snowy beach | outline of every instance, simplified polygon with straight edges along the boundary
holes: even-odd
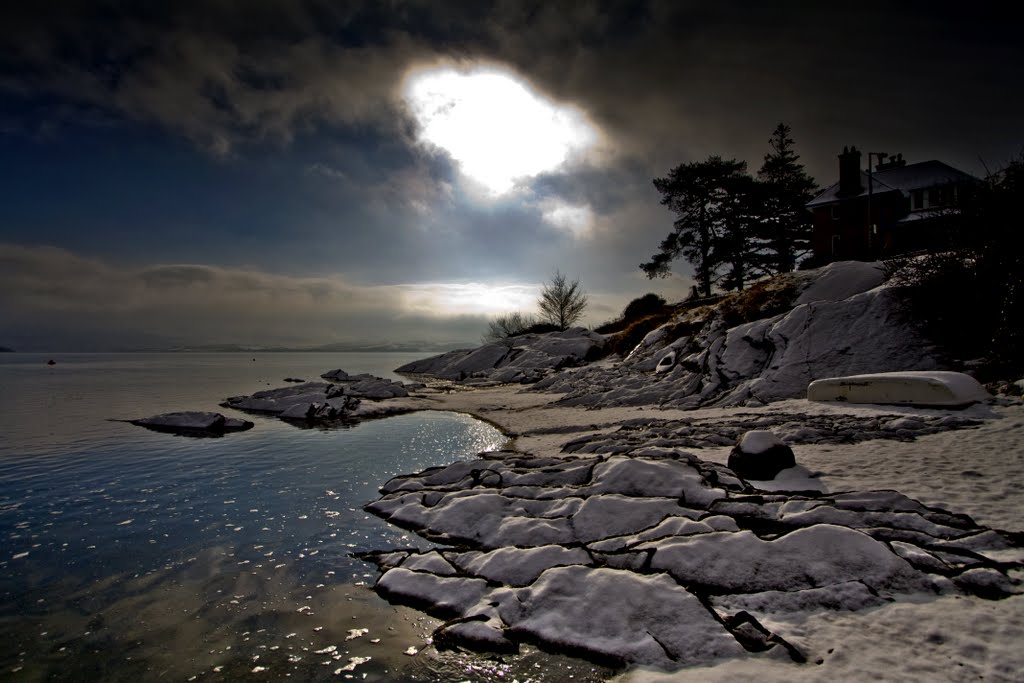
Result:
[[[620,668],[624,680],[726,680],[753,675],[769,680],[968,680],[1014,680],[1024,660],[1013,644],[1024,631],[1024,484],[1024,403],[1011,395],[994,397],[968,375],[944,371],[932,348],[904,318],[877,264],[846,262],[768,282],[762,290],[711,306],[689,306],[649,333],[624,357],[606,354],[607,337],[580,328],[514,337],[409,363],[396,370],[414,380],[406,384],[334,370],[322,373],[322,380],[230,398],[222,406],[316,424],[430,410],[465,413],[498,427],[511,441],[504,449],[380,482],[380,497],[364,509],[437,545],[431,549],[385,548],[359,554],[381,569],[374,589],[390,601],[421,608],[442,621],[432,634],[436,647],[512,653],[529,644]],[[740,471],[740,462],[756,463],[770,452],[785,453],[777,466]]]
[[[513,437],[516,450],[538,456],[565,457],[561,449],[567,442],[585,436],[614,434],[622,423],[641,416],[725,426],[736,421],[798,415],[837,420],[844,418],[897,420],[962,417],[979,420],[979,426],[920,436],[912,440],[868,440],[851,443],[804,444],[793,446],[799,468],[811,478],[786,482],[800,489],[810,482],[829,492],[895,490],[928,505],[967,515],[980,525],[1013,532],[1024,532],[1024,407],[1019,402],[1003,406],[978,405],[963,412],[888,406],[856,406],[791,399],[760,408],[713,408],[694,411],[662,410],[651,407],[622,407],[597,410],[551,405],[551,396],[512,386],[428,395],[409,404],[468,413],[495,424]],[[728,680],[755,675],[764,680],[1014,680],[1024,667],[1024,656],[1015,644],[1024,633],[1024,597],[1017,595],[996,601],[968,595],[938,595],[921,592],[893,602],[860,610],[817,608],[780,615],[758,614],[760,622],[798,648],[809,661],[799,665],[778,654],[749,654],[695,664],[670,674],[639,668],[622,674],[622,680]],[[685,449],[703,460],[725,464],[730,446]],[[1019,548],[1009,555],[1021,559]]]

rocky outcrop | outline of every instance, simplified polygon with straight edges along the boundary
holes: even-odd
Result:
[[[254,426],[252,422],[235,418],[228,418],[219,413],[192,411],[182,411],[162,414],[150,417],[128,421],[132,424],[156,431],[197,436],[219,436],[229,432],[244,431],[250,429]]]
[[[543,334],[527,334],[484,345],[476,349],[454,351],[404,365],[395,371],[403,374],[424,375],[471,384],[528,383],[535,382],[553,372],[563,368],[580,366],[603,355],[606,339],[601,335],[582,328],[573,328],[568,330]]]
[[[340,369],[322,374],[331,382],[309,382],[257,392],[251,395],[231,397],[222,402],[223,406],[249,412],[274,415],[291,422],[305,424],[321,424],[387,413],[368,406],[366,402],[378,403],[389,399],[409,396],[407,385],[366,374],[351,375]]]
[[[822,377],[903,370],[934,370],[937,366],[930,347],[900,315],[897,297],[888,287],[876,287],[882,276],[872,264],[836,264],[802,277],[809,278],[795,306],[785,313],[728,327],[720,310],[709,314],[697,332],[678,336],[672,332],[679,327],[674,321],[650,333],[623,362],[611,367],[592,367],[578,372],[550,375],[531,388],[566,394],[559,403],[594,407],[653,404],[672,407],[755,405],[788,398],[804,397],[809,382]]]
[[[1022,565],[1006,561],[1008,548],[1021,557],[1021,538],[979,526],[968,517],[928,506],[893,491],[768,493],[757,491],[724,467],[683,452],[641,445],[617,455],[565,459],[500,452],[390,480],[366,510],[446,546],[425,552],[395,551],[368,554],[383,570],[375,588],[390,599],[417,605],[451,620],[434,633],[436,642],[509,652],[523,640],[605,661],[673,668],[746,651],[776,650],[798,661],[803,657],[781,634],[773,634],[758,621],[758,615],[776,615],[775,623],[785,623],[787,614],[814,609],[855,611],[921,594],[966,593],[999,599],[1022,590],[1011,574]]]

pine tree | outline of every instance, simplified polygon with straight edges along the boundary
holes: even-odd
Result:
[[[716,252],[720,262],[726,269],[720,283],[725,290],[743,290],[748,282],[766,274],[765,255],[759,236],[763,195],[761,184],[745,173],[730,176],[727,183],[728,202],[723,212],[722,228],[717,241]]]
[[[723,264],[738,258],[739,251],[735,247],[741,227],[734,223],[739,206],[736,195],[737,189],[747,176],[745,162],[723,159],[719,156],[710,156],[707,160],[680,165],[670,171],[667,177],[654,179],[653,183],[662,195],[661,203],[676,214],[673,231],[668,234],[651,260],[640,266],[649,278],[667,276],[670,272],[670,263],[681,256],[694,266],[698,287],[704,296],[710,296],[712,286],[719,280],[719,271]],[[735,282],[744,282],[742,275]]]
[[[812,231],[811,217],[805,205],[813,196],[817,185],[806,172],[793,148],[794,142],[790,135],[790,126],[779,122],[769,141],[771,150],[764,158],[764,162],[757,175],[763,191],[760,234],[769,253],[766,265],[769,272],[781,273],[794,270],[798,259],[809,251]]]

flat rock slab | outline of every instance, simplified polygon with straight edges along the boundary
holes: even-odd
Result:
[[[758,491],[723,467],[681,451],[646,449],[627,454],[564,459],[498,452],[390,480],[366,510],[446,546],[426,552],[392,551],[365,555],[383,570],[375,588],[383,595],[452,619],[434,634],[438,643],[499,651],[513,650],[525,640],[604,662],[673,668],[741,653],[775,648],[799,662],[800,651],[758,623],[757,615],[783,615],[815,610],[860,610],[912,596],[967,593],[995,599],[1022,591],[1011,570],[1020,570],[1024,540],[1018,535],[979,527],[968,517],[925,505],[894,491],[771,493]]]
[[[194,411],[183,411],[167,413],[145,418],[128,421],[132,424],[157,431],[187,435],[199,435],[216,436],[231,432],[250,430],[254,426],[252,422],[235,418],[228,418],[219,413]]]

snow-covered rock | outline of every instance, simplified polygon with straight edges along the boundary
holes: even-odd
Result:
[[[366,374],[352,375],[339,369],[322,374],[331,382],[309,382],[256,392],[252,395],[227,398],[221,405],[244,411],[275,415],[288,421],[312,424],[376,416],[387,412],[378,407],[381,401],[408,396],[408,391],[404,384]]]
[[[461,577],[440,576],[398,567],[385,572],[376,583],[375,589],[386,597],[400,598],[406,601],[430,606],[435,612],[461,614],[476,604],[490,590],[484,579],[469,579]]]
[[[799,529],[772,540],[761,539],[751,531],[721,532],[651,542],[637,546],[637,550],[654,550],[650,565],[654,569],[665,570],[685,585],[696,583],[714,592],[796,591],[859,580],[875,590],[895,593],[921,590],[926,586],[920,573],[883,543],[860,531],[835,525],[819,524]]]
[[[877,262],[844,261],[829,264],[817,270],[812,280],[801,292],[796,301],[797,305],[820,301],[841,301],[855,295],[872,289],[882,284],[885,278],[882,264]]]
[[[960,591],[1000,599],[1020,590],[1009,573],[1021,568],[1019,537],[978,526],[966,516],[931,507],[893,491],[771,493],[757,491],[722,467],[682,452],[631,442],[632,435],[665,422],[641,418],[603,439],[624,454],[563,459],[502,452],[390,480],[367,510],[436,542],[453,546],[439,551],[379,553],[372,556],[383,572],[377,586],[383,595],[455,618],[434,634],[438,641],[506,652],[523,639],[599,659],[674,668],[718,657],[782,646],[781,655],[800,660],[797,649],[766,629],[748,612],[782,616],[808,610],[859,610],[911,596]],[[762,454],[778,442],[753,434],[746,445]]]
[[[577,366],[601,356],[605,343],[603,336],[582,328],[573,328],[564,331],[541,334],[527,334],[488,344],[472,350],[454,351],[410,363],[398,368],[396,372],[407,374],[423,374],[454,381],[485,380],[504,383],[538,381],[545,373],[567,367]]]
[[[484,553],[478,552],[463,553],[455,556],[454,562],[466,573],[509,586],[525,586],[531,584],[546,570],[556,566],[585,565],[591,563],[591,556],[581,548],[568,548],[558,545],[547,545],[534,548],[523,548],[507,547]]]
[[[696,597],[665,575],[645,576],[621,570],[575,566],[549,569],[530,587],[521,589],[499,603],[499,614],[512,633],[573,652],[590,654],[624,663],[639,663],[675,669],[687,663],[743,654],[744,650],[736,640]]]
[[[749,480],[770,480],[775,478],[781,471],[796,466],[793,450],[773,433],[765,430],[753,430],[744,434],[738,443],[729,454],[727,465],[739,476]]]
[[[814,380],[807,388],[807,399],[817,401],[844,401],[852,403],[898,404],[946,407],[960,407],[987,400],[992,396],[973,378],[963,373],[943,371],[912,371],[865,374]]]
[[[132,424],[158,431],[189,434],[199,433],[220,434],[227,432],[242,431],[250,429],[254,426],[252,422],[235,418],[228,418],[219,413],[194,411],[182,411],[162,414],[146,418],[128,421]]]
[[[571,373],[557,373],[540,381],[532,388],[564,394],[561,404],[599,407],[653,404],[665,407],[691,408],[708,405],[730,406],[763,403],[804,396],[808,384],[819,377],[910,370],[933,370],[938,367],[930,347],[900,314],[900,301],[890,288],[879,285],[882,275],[876,264],[848,262],[790,276],[806,282],[792,309],[784,313],[728,327],[720,310],[702,309],[705,317],[682,325],[676,319],[649,333],[624,361],[612,366],[591,367]],[[673,353],[674,363],[668,370],[650,375],[662,358]]]

